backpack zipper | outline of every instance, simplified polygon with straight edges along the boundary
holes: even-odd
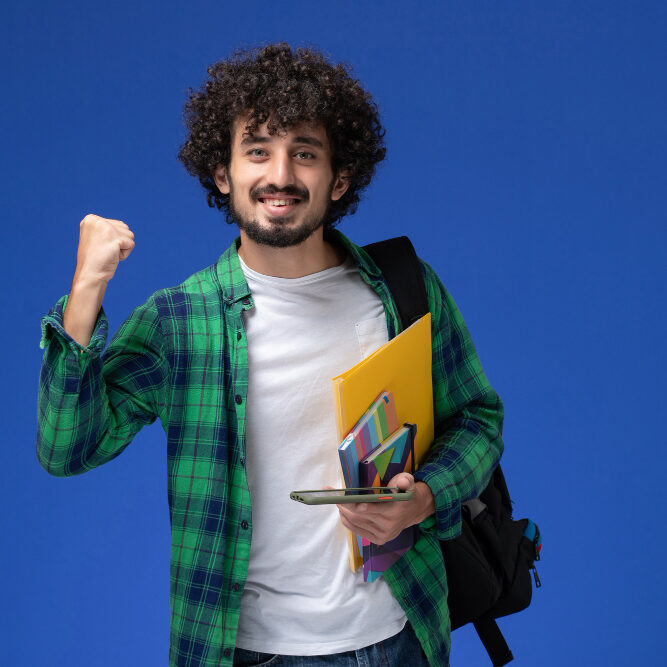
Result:
[[[533,570],[533,574],[535,583],[535,587],[537,588],[541,587],[541,581],[538,574],[537,570],[534,564],[531,568]]]

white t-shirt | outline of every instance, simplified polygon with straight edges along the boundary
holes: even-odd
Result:
[[[370,354],[389,339],[381,300],[360,276],[349,256],[342,265],[300,278],[288,279],[264,276],[241,264],[256,306],[244,314],[249,356],[246,463],[252,506],[252,537],[248,576],[243,593],[236,645],[240,648],[275,654],[316,655],[355,650],[398,634],[408,620],[383,578],[364,584],[362,570],[353,573],[348,566],[348,541],[336,505],[308,506],[289,499],[292,490],[342,486],[331,379]]]

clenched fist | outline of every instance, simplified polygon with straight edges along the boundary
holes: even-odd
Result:
[[[134,234],[124,222],[89,214],[84,217],[80,224],[79,244],[77,254],[77,263],[74,281],[83,279],[90,281],[108,282],[114,275],[119,262],[127,258],[134,248]]]
[[[76,270],[63,317],[63,327],[82,347],[88,345],[104,296],[107,284],[114,275],[119,261],[126,259],[134,248],[134,234],[124,222],[89,214],[81,221]]]

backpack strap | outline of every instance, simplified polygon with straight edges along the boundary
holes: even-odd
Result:
[[[409,237],[402,236],[362,246],[364,250],[369,254],[382,273],[396,304],[404,329],[429,311],[426,290],[420,263]],[[513,656],[493,616],[488,614],[474,621],[475,628],[495,667],[502,666],[513,660]],[[501,482],[504,486],[504,477]]]
[[[371,257],[380,270],[387,283],[396,304],[404,330],[429,311],[426,290],[420,263],[409,237],[401,236],[363,246],[363,248]]]
[[[514,658],[495,620],[492,615],[487,613],[472,623],[488,654],[492,661],[493,667],[501,667],[512,661]]]

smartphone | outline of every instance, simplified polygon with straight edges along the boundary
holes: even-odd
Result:
[[[327,489],[294,491],[290,493],[290,499],[311,505],[334,504],[368,502],[392,502],[409,500],[412,496],[412,491],[400,491],[398,487],[364,487],[360,488]]]

